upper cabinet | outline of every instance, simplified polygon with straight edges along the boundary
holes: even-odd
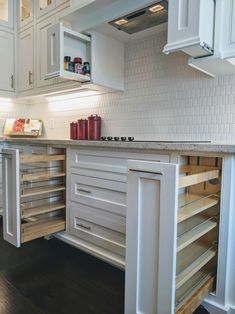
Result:
[[[0,0],[0,26],[1,26],[13,29],[14,25],[14,0]]]
[[[33,21],[34,15],[32,14],[34,14],[33,10],[34,6],[33,0],[20,0],[19,5],[19,23],[20,27],[22,27],[28,24]]]
[[[213,53],[214,40],[214,12],[215,4],[214,0],[200,0],[196,1],[192,0],[169,0],[169,9],[168,32],[167,44],[164,49],[164,53],[168,53],[180,50],[183,51],[193,57],[200,57],[214,54]]]
[[[39,0],[35,2],[36,10],[36,17],[38,18],[54,9],[55,9],[56,5],[56,1],[54,0]]]
[[[47,72],[46,79],[49,79],[57,77],[77,81],[78,83],[89,83],[92,85],[86,85],[87,88],[95,89],[99,90],[100,87],[117,90],[124,90],[124,44],[114,39],[95,31],[89,31],[89,36],[76,32],[63,26],[61,22],[48,29],[47,37]]]

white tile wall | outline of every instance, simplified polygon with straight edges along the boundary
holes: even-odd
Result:
[[[166,56],[161,52],[166,40],[166,33],[164,32],[144,39],[126,44],[126,59],[125,92],[109,94],[98,96],[90,96],[82,97],[78,94],[60,97],[54,97],[35,102],[28,107],[28,113],[33,118],[43,118],[45,125],[44,135],[51,138],[69,138],[69,122],[96,113],[102,116],[103,120],[102,134],[114,136],[134,136],[138,139],[147,140],[211,140],[215,142],[235,142],[235,76],[226,76],[213,79],[187,66],[187,56],[182,53],[178,53]]]

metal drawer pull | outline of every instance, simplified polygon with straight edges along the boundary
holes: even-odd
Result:
[[[81,223],[76,223],[76,227],[80,227],[86,229],[87,230],[91,230],[91,227],[89,226],[87,226]]]
[[[85,189],[79,188],[77,188],[77,191],[86,193],[90,194],[92,192],[90,191]]]
[[[159,172],[147,171],[135,169],[129,169],[129,171],[138,172],[142,173],[146,173],[158,175],[163,175],[163,172]]]

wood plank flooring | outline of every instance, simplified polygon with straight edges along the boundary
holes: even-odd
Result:
[[[113,267],[56,239],[48,241],[41,239],[25,244],[18,250],[3,240],[2,233],[2,221],[0,217],[0,314],[124,314],[124,272]],[[198,309],[197,314],[208,313]]]

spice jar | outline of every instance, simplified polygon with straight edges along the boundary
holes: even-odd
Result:
[[[79,121],[78,119],[77,128],[77,139],[80,140],[87,140],[88,138],[88,120],[86,119],[80,119]]]
[[[75,57],[73,61],[74,61],[74,69],[75,73],[77,73],[81,74],[82,72],[82,58],[78,57]]]
[[[71,61],[71,57],[69,56],[65,56],[64,59],[64,70],[67,71],[69,70],[69,62]]]
[[[100,140],[101,134],[101,117],[97,115],[93,116],[92,114],[89,118],[88,116],[88,139],[91,140],[96,140],[96,141]]]
[[[77,123],[75,122],[71,122],[70,125],[70,139],[72,140],[76,140],[77,138]]]
[[[91,70],[90,63],[88,62],[84,62],[83,66],[82,71],[84,75],[90,76]]]

